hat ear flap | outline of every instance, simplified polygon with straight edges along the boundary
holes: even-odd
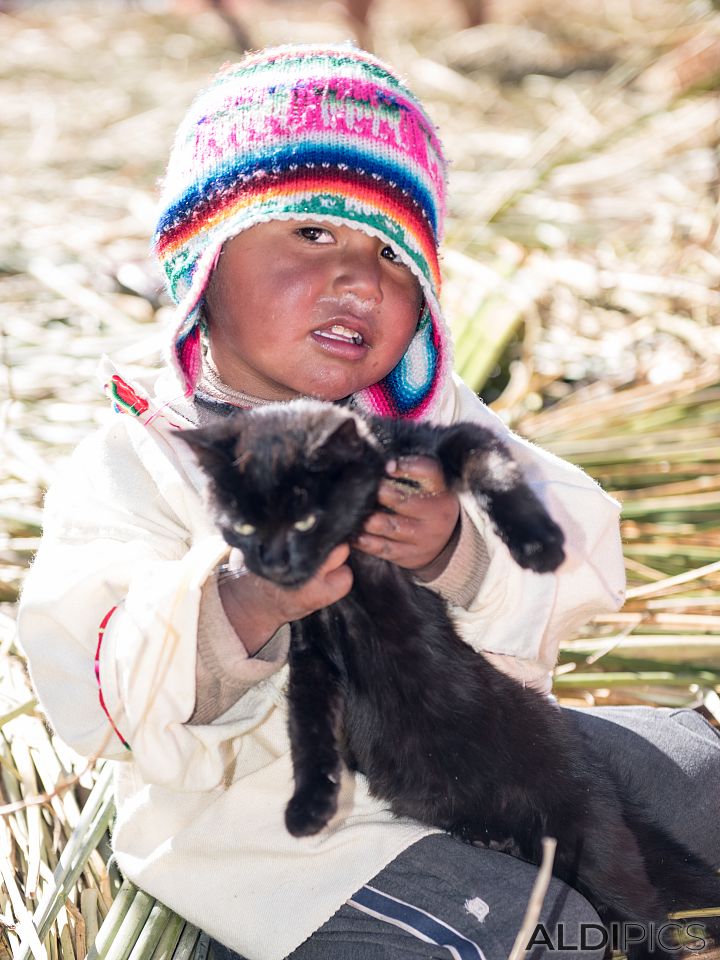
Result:
[[[421,419],[431,415],[436,408],[442,390],[451,375],[452,363],[452,349],[449,335],[440,311],[426,295],[423,309],[417,329],[405,353],[396,366],[381,382],[358,393],[359,406],[364,410],[376,415],[414,419]]]
[[[170,354],[170,361],[183,387],[184,395],[188,397],[192,396],[202,373],[203,346],[202,333],[205,321],[202,308],[206,289],[216,265],[222,249],[222,243],[206,251],[192,269],[181,274],[173,291],[173,296],[177,295],[182,287],[186,289],[178,308],[179,320],[174,333]]]
[[[200,324],[196,321],[187,334],[176,341],[174,349],[176,365],[181,375],[185,396],[192,396],[196,385],[200,378],[202,367],[202,349]]]

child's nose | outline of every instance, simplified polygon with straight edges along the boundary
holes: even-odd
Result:
[[[381,266],[379,262],[377,252],[357,249],[352,251],[345,251],[339,261],[334,283],[336,290],[343,292],[352,292],[361,299],[372,300],[379,304],[383,297],[381,281]]]

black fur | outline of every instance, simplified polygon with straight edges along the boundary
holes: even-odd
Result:
[[[398,566],[352,550],[353,589],[346,598],[291,625],[289,711],[295,790],[286,810],[286,827],[296,837],[318,833],[335,813],[342,764],[365,774],[372,794],[388,803],[395,814],[436,826],[466,840],[486,843],[538,864],[544,835],[557,838],[554,873],[584,893],[605,921],[663,922],[669,911],[720,905],[720,881],[708,866],[649,821],[594,757],[592,743],[580,736],[566,715],[546,698],[501,673],[457,636],[443,600]],[[241,414],[207,429],[183,432],[211,479],[211,491],[220,527],[229,543],[242,549],[248,569],[285,586],[300,585],[313,575],[336,544],[352,541],[376,507],[377,490],[389,460],[414,453],[437,457],[451,489],[473,491],[518,564],[540,573],[555,570],[564,559],[563,534],[525,482],[515,461],[493,433],[469,422],[446,427],[377,419],[364,421],[333,405],[305,401]],[[293,526],[311,514],[316,520],[304,533]],[[650,955],[641,943],[631,949],[635,960]],[[237,532],[238,521],[256,528],[252,534]]]

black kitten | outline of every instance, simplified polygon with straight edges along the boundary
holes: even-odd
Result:
[[[592,743],[581,737],[566,715],[545,697],[501,673],[457,636],[443,600],[396,565],[352,550],[353,589],[344,599],[291,625],[289,715],[295,791],[286,811],[287,829],[298,837],[322,830],[336,811],[342,762],[365,775],[372,795],[386,801],[395,814],[443,829],[467,841],[481,841],[538,864],[544,835],[557,838],[554,873],[586,895],[605,921],[664,921],[669,911],[720,905],[720,880],[707,865],[649,822],[593,756]],[[377,492],[390,459],[418,453],[438,458],[450,489],[473,492],[517,563],[540,573],[555,570],[564,559],[563,534],[525,482],[517,464],[493,433],[469,422],[443,427],[376,418],[367,420],[336,406],[310,400],[247,411],[210,427],[182,433],[208,474],[219,526],[228,543],[241,549],[248,569],[283,586],[299,586],[313,576],[335,546],[354,540],[377,505]],[[649,946],[633,947],[635,958],[648,956]]]

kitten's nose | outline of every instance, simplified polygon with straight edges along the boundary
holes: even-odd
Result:
[[[289,556],[286,542],[281,543],[261,544],[258,549],[259,557],[265,576],[271,579],[280,578],[288,572],[289,566]]]

